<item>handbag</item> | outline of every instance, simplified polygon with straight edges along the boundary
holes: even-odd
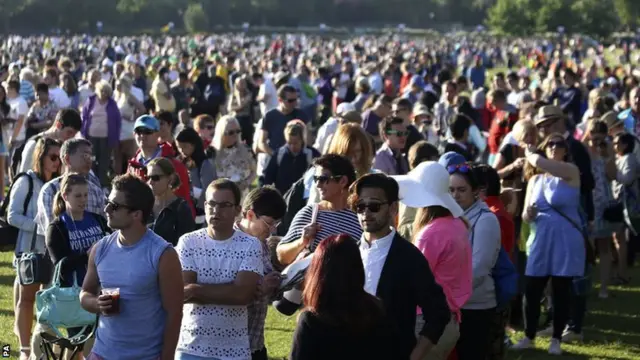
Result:
[[[509,305],[511,301],[518,293],[518,275],[517,271],[504,247],[500,243],[500,247],[497,259],[492,269],[491,275],[494,281],[496,300],[498,309],[503,309]],[[471,241],[472,247],[474,242],[475,232],[475,226],[484,212],[490,212],[485,210],[480,212],[473,225],[471,228],[472,234]]]
[[[41,254],[33,252],[37,236],[37,227],[34,228],[33,235],[29,252],[22,253],[17,262],[19,283],[24,286],[38,284],[48,284],[51,280],[52,264],[48,254]]]
[[[7,210],[10,200],[10,196],[7,196],[0,206],[0,251],[8,251],[14,249],[17,243],[17,239],[19,234],[19,229],[9,224],[7,216]],[[30,175],[25,172],[16,175],[12,181],[8,193],[10,195],[14,185],[21,176],[26,176],[28,180],[28,191],[23,206],[23,215],[27,214],[29,204],[33,195],[33,180]]]
[[[83,309],[80,303],[80,288],[77,283],[77,277],[75,271],[73,273],[73,285],[70,287],[61,287],[61,271],[62,265],[66,258],[63,258],[55,267],[52,286],[46,289],[41,290],[36,293],[36,314],[37,320],[40,324],[47,325],[59,338],[68,340],[71,344],[76,345],[83,343],[93,335],[97,321],[97,315],[89,312]],[[77,334],[69,338],[62,334],[59,328],[82,328]]]

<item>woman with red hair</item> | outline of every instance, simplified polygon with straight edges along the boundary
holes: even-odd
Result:
[[[305,276],[303,299],[305,308],[299,317],[294,336],[290,359],[295,360],[334,359],[393,359],[398,352],[394,352],[395,334],[390,323],[384,313],[383,306],[379,299],[364,291],[365,275],[362,261],[357,243],[353,238],[345,234],[329,236],[321,242],[315,251],[313,259]]]

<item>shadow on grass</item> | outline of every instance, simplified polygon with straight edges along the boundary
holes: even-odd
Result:
[[[0,275],[0,285],[13,286],[16,276],[14,275]]]
[[[14,311],[6,309],[0,309],[0,316],[5,316],[14,317],[15,315]]]
[[[0,261],[0,267],[14,268],[12,267],[14,267],[12,262],[4,261]]]
[[[289,333],[293,333],[293,329],[281,327],[265,326],[265,331],[267,330],[271,331],[284,332]]]
[[[542,349],[529,349],[531,350],[515,351],[510,350],[507,353],[506,359],[511,360],[538,360],[543,359],[552,358],[552,355],[549,355],[547,351]],[[565,360],[580,360],[593,359],[592,355],[579,354],[573,353],[563,348],[562,359]],[[602,356],[598,356],[597,359],[606,360],[620,360],[620,358],[614,357]]]

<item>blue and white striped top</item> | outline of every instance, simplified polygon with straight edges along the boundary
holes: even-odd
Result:
[[[319,210],[317,217],[317,223],[321,226],[321,230],[317,234],[309,249],[313,252],[319,243],[324,239],[330,236],[344,233],[352,236],[356,242],[360,240],[362,233],[362,229],[354,212],[348,209],[344,209],[339,211]],[[304,228],[311,223],[313,209],[313,205],[305,205],[295,216],[288,230],[286,235],[282,238],[281,243],[289,243],[297,240],[301,238]]]

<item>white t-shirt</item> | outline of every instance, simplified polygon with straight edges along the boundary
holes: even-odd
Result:
[[[251,354],[248,330],[248,312],[246,306],[204,304],[206,305],[188,303],[183,306],[183,317],[177,350],[195,356],[218,358],[222,360],[251,360]],[[230,239],[222,241],[212,239],[204,228],[184,235],[180,238],[176,249],[184,271],[193,271],[197,273],[198,284],[223,284],[233,282],[241,271],[253,272],[263,276],[262,248],[258,239],[236,230]]]
[[[60,109],[68,108],[71,104],[71,100],[70,99],[64,90],[59,87],[55,87],[57,88],[50,88],[49,92],[51,99],[57,106]]]
[[[263,116],[269,111],[277,107],[278,105],[277,90],[273,82],[269,79],[265,79],[264,83],[260,87],[258,96],[259,98],[263,97],[264,99],[260,104],[260,110]]]
[[[29,107],[25,99],[20,96],[16,96],[18,97],[11,99],[7,98],[7,102],[11,109],[8,117],[17,121],[19,117],[23,116],[26,117],[29,111]],[[13,127],[15,124],[10,126],[6,126],[3,134],[6,145],[10,138],[13,133]],[[26,118],[25,122],[19,132],[17,139],[13,140],[22,141],[25,139],[25,134]]]

